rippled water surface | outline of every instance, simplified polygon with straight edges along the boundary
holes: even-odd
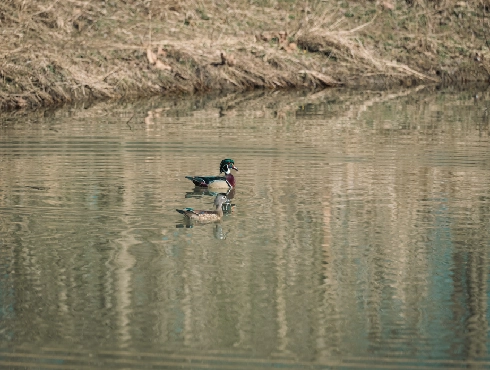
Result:
[[[103,103],[43,112],[2,114],[0,121],[0,368],[187,368],[191,369],[308,368],[484,368],[490,366],[489,310],[490,192],[490,98],[487,93],[417,90],[387,92],[352,92],[329,90],[312,95],[300,93],[262,93],[176,100],[157,99],[127,103]],[[185,175],[217,175],[222,158],[233,158],[238,169],[233,211],[219,223],[189,226],[175,209],[186,207],[212,209],[213,197],[195,191]]]

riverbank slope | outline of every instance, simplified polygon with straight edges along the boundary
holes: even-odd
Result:
[[[204,91],[343,86],[385,87],[401,84],[407,86],[424,83],[445,84],[490,81],[490,0],[470,1],[427,1],[419,0],[341,1],[241,0],[233,2],[225,0],[80,1],[10,0],[0,4],[0,28],[3,41],[0,47],[0,109],[46,106],[84,99],[132,97],[136,96]]]

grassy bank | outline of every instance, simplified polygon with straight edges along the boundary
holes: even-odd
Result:
[[[390,86],[402,84],[406,86],[423,83],[459,83],[473,81],[490,81],[490,0],[463,1],[385,0],[374,2],[367,1],[217,0],[87,1],[7,0],[0,3],[0,30],[3,41],[0,45],[0,109],[42,106],[89,98],[112,98],[185,92],[271,88],[344,86]]]

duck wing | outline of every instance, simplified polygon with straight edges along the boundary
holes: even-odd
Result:
[[[176,211],[184,215],[190,216],[193,215],[201,216],[208,215],[213,215],[218,213],[215,211],[199,210],[195,210],[191,208],[186,208],[184,209],[176,209]]]
[[[194,185],[201,187],[208,187],[212,182],[217,181],[226,181],[226,177],[216,176],[186,176],[185,178],[189,179],[190,180],[194,183]]]

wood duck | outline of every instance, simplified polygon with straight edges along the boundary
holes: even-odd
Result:
[[[220,164],[220,174],[223,173],[226,175],[224,177],[220,176],[186,176],[186,178],[192,181],[196,187],[200,187],[214,189],[227,189],[232,188],[236,185],[234,176],[231,173],[231,169],[238,170],[234,165],[234,161],[231,159],[223,159]]]
[[[177,212],[181,213],[187,218],[191,220],[202,222],[216,221],[220,220],[223,216],[223,211],[222,206],[227,200],[226,196],[220,193],[216,197],[214,201],[215,209],[214,211],[200,210],[195,210],[191,208],[180,209],[182,210],[177,209]]]

